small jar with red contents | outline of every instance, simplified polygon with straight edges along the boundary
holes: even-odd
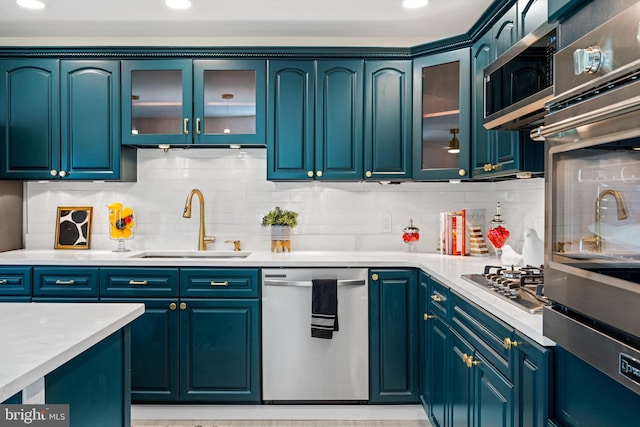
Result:
[[[409,250],[411,251],[415,250],[415,248],[420,237],[419,230],[417,227],[414,227],[412,218],[409,221],[409,226],[405,227],[403,231],[402,238],[405,243],[409,245]]]

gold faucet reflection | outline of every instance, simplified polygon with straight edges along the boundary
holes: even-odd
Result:
[[[200,203],[199,235],[198,236],[198,251],[206,251],[206,244],[215,242],[215,236],[206,236],[205,229],[204,221],[205,213],[205,204],[203,195],[201,191],[197,189],[193,189],[187,197],[184,209],[183,216],[185,218],[191,218],[192,204],[193,195],[197,195]]]
[[[602,242],[600,226],[601,226],[601,205],[602,201],[606,195],[611,195],[615,199],[617,207],[617,216],[618,220],[623,220],[629,218],[620,192],[615,190],[608,189],[601,192],[595,202],[595,225],[596,229],[595,242],[595,252],[602,252]]]

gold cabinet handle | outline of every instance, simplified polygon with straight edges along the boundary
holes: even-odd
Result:
[[[372,273],[371,279],[375,281],[377,281],[379,279],[379,275],[375,273],[373,275]]]
[[[426,321],[434,318],[436,317],[434,315],[430,315],[426,313],[424,313],[423,315],[423,319]]]
[[[316,176],[321,177],[322,177],[323,173],[323,172],[319,170],[319,171],[316,172]]]
[[[507,350],[511,350],[514,347],[518,347],[518,346],[520,343],[516,341],[509,339],[511,338],[506,337],[503,341],[504,348]]]
[[[311,178],[312,177],[314,176],[314,172],[312,171],[308,171],[307,174],[307,176]]]
[[[200,118],[196,118],[196,132],[199,136],[201,133],[201,120]]]
[[[147,285],[148,283],[148,281],[146,280],[140,281],[130,280],[129,283],[129,285]]]
[[[487,164],[483,165],[483,170],[486,172],[490,172],[492,169],[492,165],[490,164]]]
[[[183,123],[183,133],[186,135],[190,134],[189,133],[188,126],[189,118],[184,118]]]
[[[480,362],[474,359],[472,355],[467,355],[465,352],[461,357],[463,361],[469,369],[470,368],[471,368],[480,364]]]
[[[187,304],[183,302],[179,304],[179,306],[181,310],[185,310],[187,308]]]
[[[58,175],[58,171],[54,169],[55,170],[51,170],[50,173],[51,176],[56,176]]]
[[[72,279],[70,280],[56,280],[55,284],[58,285],[74,285],[75,283],[76,282]]]
[[[60,171],[59,174],[60,177],[65,177],[69,174],[65,171]]]
[[[435,302],[442,302],[442,298],[439,296],[435,294],[434,294],[429,297]]]
[[[8,283],[8,280],[7,279],[3,279],[1,280],[0,281],[0,285],[3,285]]]
[[[370,171],[366,171],[365,174],[366,177],[368,178],[372,177],[372,172]]]
[[[176,310],[177,306],[176,303],[170,303],[169,306],[170,310]]]
[[[212,286],[228,286],[229,284],[229,282],[227,281],[221,282],[211,281],[210,284]]]
[[[467,172],[466,169],[461,168],[458,172],[459,176],[464,177],[462,176],[466,176]]]

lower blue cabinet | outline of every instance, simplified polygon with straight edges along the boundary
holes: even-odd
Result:
[[[419,403],[418,386],[418,343],[418,278],[417,271],[412,269],[399,269],[379,270],[370,270],[369,280],[370,324],[370,378],[369,385],[370,403]]]
[[[535,343],[476,306],[432,279],[422,276],[420,286],[420,307],[426,310],[421,314],[426,341],[424,350],[421,354],[421,393],[424,407],[434,427],[547,427],[552,398],[551,359],[552,351]]]
[[[255,299],[182,299],[180,305],[180,400],[185,401],[232,402],[260,402],[260,370],[259,301]]]

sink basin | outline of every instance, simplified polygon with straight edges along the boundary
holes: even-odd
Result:
[[[237,251],[149,251],[134,255],[129,258],[160,259],[222,259],[241,258],[245,258],[251,254],[251,252]]]

